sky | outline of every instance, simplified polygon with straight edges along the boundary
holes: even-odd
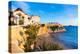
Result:
[[[9,6],[7,6],[13,10],[18,9],[16,8],[21,8],[26,14],[31,15],[35,15],[40,16],[40,23],[44,23],[53,22],[57,22],[64,25],[78,25],[78,6],[77,5],[73,5],[69,4],[71,5],[67,4],[62,4],[48,3],[43,3],[29,2],[17,1],[13,1],[10,3],[9,1]]]

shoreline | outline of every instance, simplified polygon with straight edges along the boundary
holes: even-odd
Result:
[[[51,33],[45,34],[37,37],[39,38],[37,42],[37,47],[38,45],[42,47],[43,44],[45,43],[46,44],[50,44],[48,45],[53,44],[58,44],[62,49],[63,47],[62,51],[63,50],[69,49],[60,42],[56,39],[55,38],[53,39],[51,34],[49,34]],[[43,50],[42,49],[42,51],[43,51]],[[53,51],[54,51],[54,50],[53,49]]]
[[[53,40],[53,42],[55,42],[59,44],[59,45],[63,47],[63,50],[66,49],[64,50],[68,49],[70,48],[68,48],[61,42],[62,41],[55,37],[59,37],[54,34],[56,33],[50,33],[51,37]]]
[[[69,43],[66,41],[61,39],[64,38],[66,38],[60,34],[65,32],[61,32],[57,33],[50,33],[53,39],[57,40],[57,42],[63,44],[65,48],[66,46],[66,49],[77,49],[78,48],[77,43],[75,45],[75,42],[71,42]],[[62,38],[59,38],[60,37]]]

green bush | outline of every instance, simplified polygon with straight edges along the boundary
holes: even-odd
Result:
[[[25,34],[28,34],[29,36],[26,41],[24,47],[25,47],[24,51],[27,52],[35,51],[35,47],[34,45],[34,49],[32,49],[30,48],[31,44],[37,45],[34,43],[38,42],[36,40],[38,31],[40,26],[39,25],[35,26],[37,25],[30,25],[24,28],[26,29]],[[50,43],[50,44],[43,43],[43,47],[39,50],[47,51],[50,50],[61,50],[64,49],[60,46],[58,45],[60,44],[54,44]],[[56,29],[56,28],[55,27],[55,29]],[[39,47],[40,47],[40,46],[39,45]]]
[[[57,29],[57,31],[59,27],[57,26],[50,26],[50,29],[54,31]]]
[[[65,28],[64,27],[54,26],[50,26],[50,29],[53,31],[57,30],[61,30]]]
[[[32,43],[33,45],[36,39],[39,28],[39,25],[30,25],[27,27],[25,27],[26,31],[25,30],[25,34],[28,34],[29,36],[26,41],[25,45],[23,46],[25,47],[24,51],[29,52],[27,51],[32,51],[32,49],[30,47]]]

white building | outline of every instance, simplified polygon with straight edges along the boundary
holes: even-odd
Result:
[[[20,24],[19,21],[20,20],[23,18],[24,20],[25,14],[19,7],[18,9],[16,9],[13,13],[14,19],[15,17],[17,22],[16,23],[18,26]]]
[[[38,16],[32,16],[31,20],[31,24],[39,24],[40,22],[40,17]]]
[[[18,10],[17,8],[14,12],[13,10],[13,14],[14,18],[13,16],[14,19],[13,20],[15,24],[20,25],[26,25],[24,26],[31,24],[36,24],[40,23],[40,17],[38,16],[29,16],[29,15],[24,13],[19,7]],[[11,16],[11,18],[12,18],[12,17]]]
[[[26,14],[24,20],[24,25],[29,25],[30,24],[30,20],[28,19],[30,16]]]

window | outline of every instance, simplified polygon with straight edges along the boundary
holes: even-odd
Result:
[[[31,20],[30,16],[29,18],[28,16],[28,20]]]

